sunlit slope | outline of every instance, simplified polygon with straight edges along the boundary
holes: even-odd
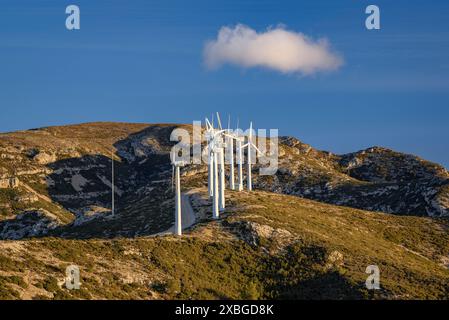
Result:
[[[449,240],[448,221],[417,217],[401,217],[324,204],[295,197],[262,192],[244,193],[228,192],[227,213],[218,221],[210,220],[210,204],[204,188],[193,190],[191,201],[201,221],[182,237],[167,236],[154,238],[145,237],[133,239],[119,238],[112,240],[67,240],[52,238],[21,241],[4,241],[0,243],[0,273],[3,298],[105,298],[128,299],[187,299],[191,298],[214,299],[224,298],[329,299],[447,299],[449,278],[448,262]],[[68,264],[77,264],[81,270],[82,290],[69,291],[61,286]],[[373,292],[365,290],[365,270],[368,265],[378,265],[381,273],[381,291]]]

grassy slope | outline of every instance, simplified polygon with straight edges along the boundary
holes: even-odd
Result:
[[[290,231],[304,241],[313,243],[331,250],[337,250],[344,255],[344,265],[341,271],[348,278],[357,283],[364,282],[366,278],[364,272],[367,265],[378,265],[381,271],[382,285],[388,295],[401,298],[427,298],[448,297],[449,270],[442,265],[442,260],[449,255],[449,224],[447,220],[435,220],[428,218],[397,216],[323,204],[293,197],[281,196],[265,193],[257,193],[257,201],[251,196],[239,196],[239,205],[257,203],[257,207],[247,207],[242,218],[285,229]]]
[[[402,217],[333,206],[294,197],[261,192],[248,193],[233,193],[227,216],[218,222],[204,220],[189,233],[181,238],[171,237],[105,240],[66,240],[51,238],[21,241],[5,241],[0,243],[0,298],[57,298],[167,299],[192,298],[210,299],[221,298],[330,298],[334,299],[349,298],[355,299],[364,298],[448,298],[449,270],[440,263],[441,257],[449,253],[448,222],[416,217]],[[290,235],[284,242],[275,237],[261,238],[252,246],[241,240],[242,234],[235,226],[242,222],[250,221],[289,231]],[[66,266],[73,263],[81,267],[82,290],[70,291],[60,288]],[[380,267],[382,290],[374,294],[364,290],[365,267],[374,263]],[[329,257],[335,250],[343,254],[343,263],[329,263]],[[204,196],[204,189],[196,196],[195,207],[200,212],[209,210],[209,206],[201,207],[200,198]]]

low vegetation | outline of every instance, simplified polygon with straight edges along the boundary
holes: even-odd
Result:
[[[152,238],[71,240],[56,238],[33,239],[21,241],[5,241],[0,243],[0,284],[4,299],[28,298],[33,299],[386,299],[448,299],[449,270],[440,261],[449,251],[448,221],[415,217],[400,217],[323,204],[290,196],[283,196],[262,192],[233,194],[228,214],[218,221],[203,220],[183,237],[165,236]],[[366,266],[376,264],[381,270],[381,290],[374,292],[365,289]],[[79,266],[81,273],[81,290],[69,290],[64,287],[65,268],[73,264]],[[241,227],[250,224],[258,225],[262,231],[242,231]],[[203,207],[195,207],[200,212],[207,212],[207,201]],[[200,192],[192,197],[203,198],[205,193]]]

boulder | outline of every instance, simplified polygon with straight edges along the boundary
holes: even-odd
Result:
[[[33,157],[33,161],[34,160],[40,164],[46,165],[47,164],[55,162],[57,159],[56,155],[52,154],[48,154],[46,153],[40,152]]]

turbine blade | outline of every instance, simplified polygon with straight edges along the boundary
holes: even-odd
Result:
[[[262,153],[259,148],[257,146],[252,143],[251,144],[254,149],[255,147],[255,149],[258,153],[263,155],[263,151]]]
[[[227,134],[223,134],[223,135],[232,139],[238,140],[237,139],[234,135]]]
[[[217,115],[217,119],[218,125],[220,130],[222,130],[222,126],[220,117],[218,112],[215,114]]]
[[[211,129],[211,124],[208,119],[209,118],[205,118],[206,126],[206,127],[208,130]]]
[[[225,130],[219,130],[221,131],[216,131],[215,134],[215,136],[217,136],[222,134],[227,131]]]

